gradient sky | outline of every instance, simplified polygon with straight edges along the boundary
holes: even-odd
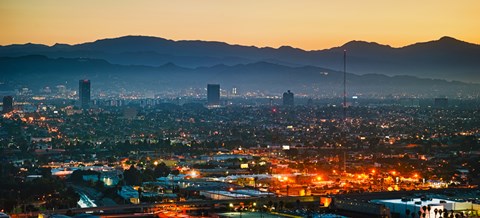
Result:
[[[480,0],[453,1],[449,0],[405,0],[401,1],[385,0],[225,0],[173,0],[167,1],[141,0],[0,0],[0,45],[32,42],[51,45],[58,42],[72,44],[127,35],[143,35],[156,36],[175,40],[192,39],[227,42],[233,44],[278,47],[284,44],[309,50],[328,48],[341,45],[351,40],[373,41],[398,47],[422,41],[429,41],[445,36],[451,36],[466,41],[480,44]]]

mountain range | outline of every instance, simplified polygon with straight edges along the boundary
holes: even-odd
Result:
[[[203,87],[207,83],[220,83],[225,87],[238,87],[251,90],[269,90],[282,91],[286,88],[295,89],[307,93],[317,89],[316,94],[325,95],[338,92],[343,83],[343,52],[347,50],[347,68],[349,89],[354,92],[379,92],[392,94],[421,92],[439,95],[457,95],[468,90],[478,93],[480,78],[480,45],[465,42],[449,37],[443,37],[438,40],[414,44],[400,48],[396,48],[371,42],[351,41],[341,46],[323,50],[309,51],[287,46],[277,48],[234,45],[221,42],[193,41],[174,41],[156,37],[138,36],[127,36],[119,38],[105,39],[75,45],[57,44],[51,46],[36,44],[29,44],[0,46],[0,79],[15,81],[25,85],[33,78],[39,86],[78,80],[80,78],[92,78],[99,87],[116,86],[136,83],[143,88],[169,88],[194,86]]]
[[[116,90],[125,90],[137,92],[152,92],[157,93],[192,88],[204,88],[207,83],[220,83],[223,89],[238,88],[238,90],[277,94],[283,92],[287,89],[291,89],[300,94],[321,97],[340,97],[343,84],[343,72],[312,66],[291,67],[267,62],[259,62],[247,64],[239,64],[230,66],[221,64],[209,67],[186,68],[170,63],[159,66],[127,65],[112,64],[104,60],[84,58],[51,58],[40,55],[31,55],[16,57],[0,57],[0,71],[4,73],[0,77],[3,81],[12,81],[37,90],[47,86],[53,87],[60,84],[74,84],[72,88],[77,84],[78,79],[87,78],[92,79],[92,88],[99,91]],[[423,79],[411,76],[389,76],[378,74],[372,74],[358,75],[347,72],[347,81],[349,93],[353,95],[377,96],[396,95],[424,97],[430,96],[468,97],[480,92],[480,85],[435,79]]]
[[[42,55],[52,58],[83,58],[102,59],[114,64],[130,65],[160,66],[170,62],[179,66],[192,68],[199,67],[209,67],[221,64],[230,65],[254,63],[261,61],[289,66],[314,66],[337,70],[343,70],[343,51],[347,50],[348,67],[347,71],[356,74],[409,75],[424,78],[431,78],[480,83],[480,45],[465,42],[449,37],[443,37],[437,40],[409,45],[404,47],[396,48],[372,42],[356,41],[351,41],[341,46],[322,50],[308,51],[287,46],[276,48],[233,45],[221,42],[197,41],[174,41],[156,37],[138,36],[126,36],[118,38],[104,39],[75,45],[57,44],[50,46],[38,44],[9,45],[0,47],[0,56],[6,56],[11,57],[29,55]]]

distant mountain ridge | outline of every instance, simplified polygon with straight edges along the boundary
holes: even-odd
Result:
[[[169,63],[188,68],[209,67],[222,64],[227,65],[249,64],[263,61],[288,66],[314,66],[331,69],[342,69],[343,63],[343,49],[348,51],[348,72],[360,74],[411,75],[416,77],[455,80],[480,83],[480,45],[465,42],[449,37],[443,37],[437,40],[418,43],[398,48],[373,42],[351,41],[341,46],[322,50],[307,51],[289,46],[283,46],[278,48],[231,45],[223,42],[193,41],[182,40],[176,41],[157,37],[145,36],[125,36],[120,38],[103,39],[92,42],[73,45],[57,44],[50,46],[31,44],[0,46],[0,56],[7,57],[15,57],[29,55],[42,55],[52,58],[81,58],[102,59],[114,64],[131,65],[160,66]]]
[[[17,57],[0,57],[0,81],[12,81],[20,88],[23,84],[37,91],[46,86],[54,87],[59,84],[73,84],[74,89],[78,83],[78,79],[88,78],[92,80],[92,85],[95,90],[119,90],[163,92],[167,90],[174,90],[205,87],[206,83],[220,83],[223,90],[235,87],[239,90],[258,90],[264,92],[278,94],[290,88],[296,92],[321,97],[340,97],[343,83],[343,72],[312,66],[287,66],[264,61],[252,63],[231,65],[220,64],[207,67],[185,68],[172,63],[167,63],[160,66],[128,65],[113,64],[101,59],[81,58],[51,58],[40,55],[30,55]],[[359,75],[348,73],[347,77],[348,91],[349,95],[382,96],[391,95],[414,96],[441,96],[464,97],[473,95],[480,92],[480,85],[460,82],[450,82],[442,80],[423,79],[411,76],[389,76],[378,74],[371,74]]]

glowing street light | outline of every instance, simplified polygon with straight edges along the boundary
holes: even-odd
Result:
[[[193,170],[190,172],[190,176],[193,178],[196,178],[198,176],[198,172]]]

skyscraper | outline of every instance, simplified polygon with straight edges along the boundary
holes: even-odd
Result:
[[[208,84],[207,87],[207,104],[210,105],[220,105],[220,85],[218,84]]]
[[[11,96],[4,96],[3,99],[3,108],[2,112],[5,113],[7,113],[13,111],[13,97]]]
[[[90,84],[90,80],[86,80],[86,79],[84,80],[80,80],[79,83],[79,97],[80,107],[83,109],[88,109],[89,107],[90,102],[91,98]]]
[[[294,93],[292,93],[289,89],[287,92],[283,93],[283,105],[286,106],[294,106]]]
[[[439,108],[447,108],[448,106],[448,99],[446,98],[435,98],[434,101],[434,107]]]

